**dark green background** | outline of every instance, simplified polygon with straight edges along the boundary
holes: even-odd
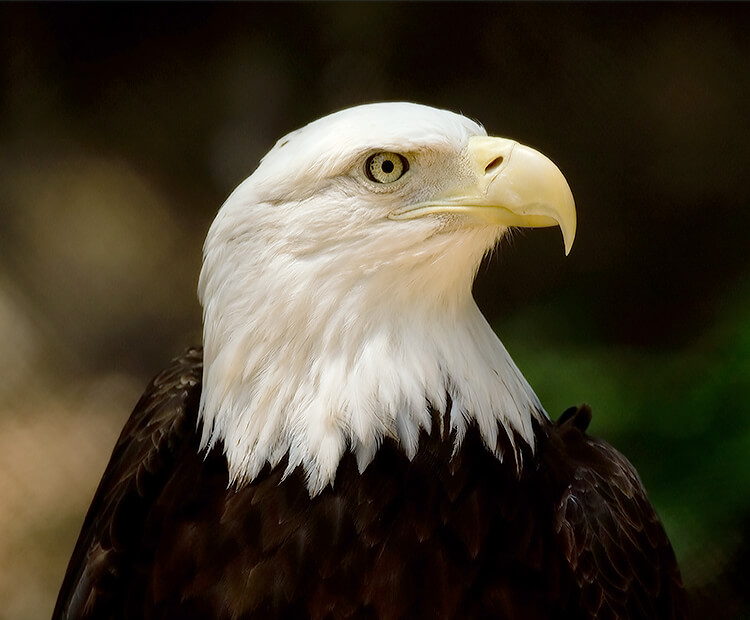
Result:
[[[513,137],[548,154],[566,174],[577,200],[579,231],[571,256],[564,257],[558,230],[529,231],[514,235],[482,268],[474,293],[553,418],[570,405],[585,401],[594,407],[592,430],[620,448],[636,464],[673,540],[698,617],[733,618],[745,616],[749,597],[743,580],[750,566],[750,257],[750,112],[750,6],[746,4],[525,4],[335,3],[327,4],[0,5],[0,303],[0,338],[5,344],[0,373],[0,416],[6,430],[22,424],[19,403],[42,402],[40,391],[74,404],[69,393],[99,385],[98,402],[110,402],[99,378],[115,375],[132,379],[102,416],[119,428],[146,380],[184,346],[200,340],[200,313],[195,294],[202,239],[221,202],[279,136],[333,110],[373,100],[409,100],[459,111],[482,122],[491,134]],[[23,618],[48,613],[85,508],[86,500],[73,512],[49,516],[43,535],[28,531],[12,553],[0,553],[0,563],[44,553],[49,563],[36,568],[41,609],[20,601],[9,612]],[[89,467],[84,497],[90,497],[112,444],[92,435],[91,444],[104,443]],[[25,359],[17,342],[33,342]],[[55,464],[39,461],[38,477]]]

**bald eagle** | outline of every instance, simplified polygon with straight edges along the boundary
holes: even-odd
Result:
[[[222,206],[207,235],[198,289],[204,317],[203,349],[188,349],[151,382],[125,425],[84,522],[54,612],[54,618],[208,618],[372,618],[683,618],[683,589],[673,550],[633,466],[609,444],[586,435],[591,413],[586,406],[570,409],[553,422],[472,299],[472,282],[482,259],[512,227],[560,226],[567,253],[576,233],[574,197],[559,169],[543,155],[514,141],[488,136],[482,126],[460,115],[407,102],[358,106],[324,117],[282,138]]]

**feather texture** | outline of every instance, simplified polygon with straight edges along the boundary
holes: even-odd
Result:
[[[190,350],[153,380],[121,435],[85,522],[53,618],[165,618],[241,619],[264,618],[582,618],[684,618],[684,598],[673,551],[630,463],[606,443],[588,437],[583,430],[591,414],[586,408],[568,411],[557,424],[536,424],[537,452],[521,447],[525,466],[520,472],[510,458],[502,464],[485,445],[475,425],[469,428],[459,451],[436,429],[421,434],[416,454],[409,460],[393,440],[387,440],[361,475],[355,457],[348,452],[339,463],[334,484],[311,499],[301,467],[285,477],[285,463],[265,468],[253,482],[239,489],[228,488],[229,472],[219,446],[199,454],[200,350]],[[498,449],[510,450],[512,441],[500,432]]]

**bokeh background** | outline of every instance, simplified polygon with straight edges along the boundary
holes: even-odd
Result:
[[[696,617],[750,618],[746,577],[750,568],[750,102],[750,4],[310,4],[0,5],[0,601],[0,618],[48,618],[84,514],[120,429],[148,379],[185,346],[200,342],[200,309],[194,297],[203,236],[221,202],[279,136],[326,113],[358,103],[382,100],[411,100],[451,109],[480,120],[491,133],[520,139],[550,155],[565,173],[577,199],[580,231],[571,255],[565,259],[558,230],[519,233],[482,268],[474,294],[553,417],[572,404],[588,401],[596,412],[591,430],[618,446],[636,464],[675,544]]]

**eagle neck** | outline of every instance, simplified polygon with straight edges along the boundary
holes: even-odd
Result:
[[[354,453],[361,471],[367,467],[384,439],[393,438],[410,459],[416,454],[422,431],[431,432],[434,418],[445,422],[440,432],[458,450],[469,427],[476,425],[488,450],[504,460],[508,438],[516,453],[516,441],[534,447],[533,421],[546,415],[531,388],[471,298],[437,312],[415,304],[408,313],[387,313],[387,300],[367,301],[368,314],[353,322],[350,305],[363,307],[355,290],[341,306],[302,310],[292,300],[246,317],[237,308],[219,320],[207,315],[205,334],[205,368],[201,409],[204,447],[220,441],[226,453],[232,482],[239,486],[252,482],[266,464],[273,467],[286,460],[288,473],[302,466],[312,496],[334,481],[338,465],[346,450]]]
[[[420,239],[418,254],[409,239],[399,248],[393,237],[385,250],[379,238],[364,237],[358,243],[344,237],[297,252],[236,225],[238,218],[218,217],[207,240],[199,290],[204,309],[204,370],[201,409],[203,447],[223,445],[233,485],[250,484],[265,466],[287,462],[287,473],[302,467],[312,496],[334,481],[342,455],[351,450],[362,471],[370,464],[383,440],[392,438],[410,459],[416,454],[422,431],[432,432],[433,417],[445,421],[440,433],[458,449],[471,425],[478,429],[486,447],[500,459],[507,458],[502,436],[534,446],[533,421],[546,417],[538,399],[479,310],[471,294],[472,281],[481,258],[498,233],[479,228]]]

